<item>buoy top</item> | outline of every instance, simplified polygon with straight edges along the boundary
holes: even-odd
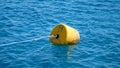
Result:
[[[76,43],[80,40],[79,33],[78,31],[71,27],[64,24],[59,24],[52,29],[54,30],[52,30],[50,35],[53,35],[57,37],[53,38],[50,38],[50,41],[55,44],[72,44]]]

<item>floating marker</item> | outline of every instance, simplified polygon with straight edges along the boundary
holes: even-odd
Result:
[[[79,42],[80,38],[79,32],[75,29],[67,25],[63,24],[58,24],[60,25],[55,26],[51,32],[50,36],[51,35],[52,36],[56,36],[54,37],[49,39],[52,43],[57,44],[74,44],[78,42]]]

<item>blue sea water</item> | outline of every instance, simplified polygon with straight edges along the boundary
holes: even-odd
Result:
[[[120,68],[120,0],[0,0],[0,68]],[[73,27],[79,31],[81,39],[80,42],[74,45],[62,46],[56,46],[50,43],[48,38],[42,39],[35,41],[20,43],[3,46],[1,45],[13,42],[17,42],[36,38],[49,36],[50,33],[54,26],[61,23],[64,23],[72,27]]]

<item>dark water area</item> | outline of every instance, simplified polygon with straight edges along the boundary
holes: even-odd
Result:
[[[0,0],[0,68],[120,68],[120,0]],[[63,23],[75,28],[79,31],[81,39],[80,42],[74,45],[60,46],[56,46],[50,43],[48,38],[35,41],[21,43],[4,46],[1,45],[6,44],[13,42],[17,42],[36,38],[48,36],[55,25],[62,23]]]

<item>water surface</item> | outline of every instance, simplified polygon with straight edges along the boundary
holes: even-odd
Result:
[[[5,46],[0,46],[0,68],[120,68],[120,15],[120,1],[118,0],[90,0],[92,1],[86,0],[35,0],[1,0],[0,3],[0,45],[9,43],[32,39],[40,37],[50,36],[49,35],[54,26],[60,23],[63,23],[73,27],[79,31],[81,37],[81,41],[78,44],[70,46],[55,46],[49,42],[48,38],[35,41],[16,44]]]

